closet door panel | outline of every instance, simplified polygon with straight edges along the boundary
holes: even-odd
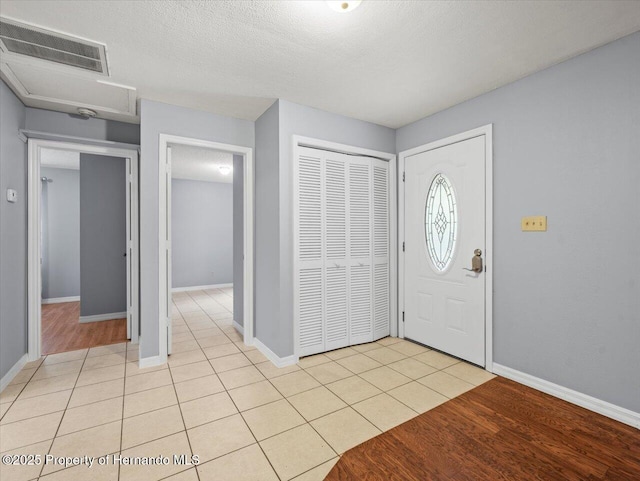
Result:
[[[323,301],[323,297],[322,293],[323,289],[322,268],[317,267],[315,268],[301,268],[298,275],[299,289],[299,311],[298,315],[299,329],[299,339],[300,355],[308,355],[325,351],[324,342]]]
[[[324,321],[325,317],[324,308],[323,237],[322,184],[322,164],[321,157],[315,150],[303,149],[298,159],[297,172],[296,212],[297,222],[297,252],[298,256],[296,270],[297,300],[298,335],[299,355],[308,355],[325,351]]]
[[[325,290],[326,334],[326,350],[330,350],[340,348],[349,345],[348,326],[348,306],[347,271],[346,266],[330,267],[326,268]]]
[[[324,165],[324,230],[325,251],[324,262],[325,284],[325,349],[329,350],[344,347],[349,344],[348,324],[349,320],[348,307],[348,294],[349,290],[347,260],[347,246],[349,231],[347,206],[348,202],[346,181],[347,167],[345,163],[344,155],[326,151]]]
[[[349,251],[350,283],[349,294],[350,344],[355,344],[373,341],[372,296],[372,218],[371,159],[356,157],[348,160],[349,173],[348,177],[349,219],[350,230],[349,243]]]
[[[373,293],[374,297],[373,306],[373,336],[375,340],[390,335],[390,296],[389,273],[389,194],[389,164],[374,158],[372,164],[373,183],[372,187],[373,203]]]

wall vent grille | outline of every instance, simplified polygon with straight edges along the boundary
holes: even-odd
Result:
[[[4,54],[10,54],[25,56],[97,73],[108,76],[105,45],[94,42],[69,36],[5,18],[0,18],[0,48]]]

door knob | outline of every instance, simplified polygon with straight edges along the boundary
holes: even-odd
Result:
[[[480,273],[483,271],[483,266],[482,253],[481,249],[475,249],[474,251],[474,255],[472,258],[472,267],[471,269],[465,268],[462,269],[473,272]]]

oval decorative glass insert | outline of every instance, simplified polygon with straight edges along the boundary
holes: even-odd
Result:
[[[457,237],[457,215],[456,200],[452,185],[448,179],[439,172],[434,178],[429,188],[425,210],[425,230],[428,255],[436,269],[441,272],[446,270],[453,258]]]

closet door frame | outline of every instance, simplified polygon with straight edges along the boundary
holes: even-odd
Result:
[[[291,276],[293,280],[294,346],[294,355],[298,358],[300,353],[299,342],[299,321],[296,316],[299,309],[298,293],[299,289],[297,274],[299,254],[299,242],[296,236],[298,229],[297,206],[298,187],[297,183],[298,175],[298,160],[300,153],[300,147],[316,148],[345,154],[375,157],[389,163],[389,191],[388,195],[389,203],[389,296],[389,303],[390,335],[396,337],[399,331],[398,307],[398,247],[397,242],[398,216],[397,193],[398,187],[397,158],[395,154],[379,151],[303,136],[293,135],[292,140],[293,147],[292,170],[292,198],[291,213],[293,220],[293,227],[292,231],[294,251]]]

